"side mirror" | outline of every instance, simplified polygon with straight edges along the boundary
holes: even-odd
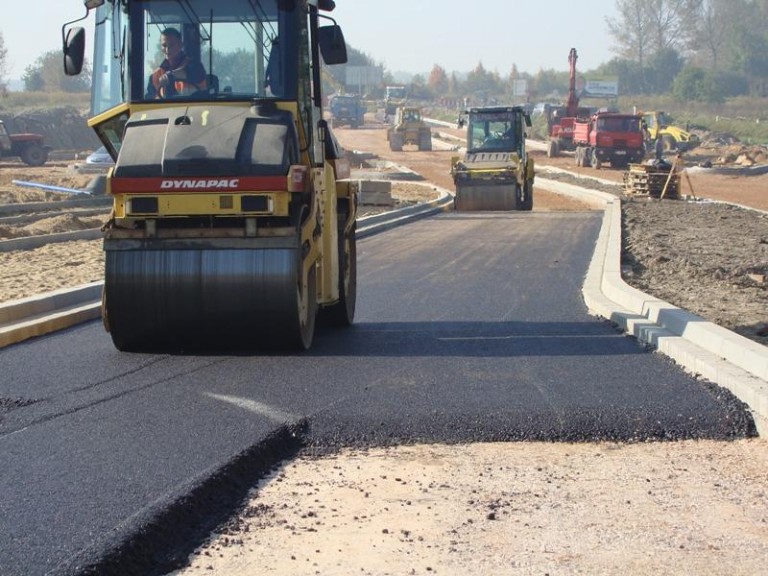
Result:
[[[66,75],[73,76],[80,74],[83,66],[85,46],[85,30],[81,27],[75,27],[67,30],[64,39],[64,70]]]
[[[326,64],[329,65],[343,64],[347,62],[347,52],[345,40],[340,26],[336,25],[331,25],[318,28],[318,42],[321,54]]]
[[[527,127],[531,127],[532,125],[531,118],[529,114],[525,112],[524,117],[525,124]]]
[[[460,129],[464,127],[465,123],[466,122],[464,117],[462,116],[460,116],[457,120],[457,129]]]

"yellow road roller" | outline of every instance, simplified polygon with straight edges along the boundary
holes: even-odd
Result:
[[[458,123],[459,127],[467,125],[467,137],[466,152],[463,158],[457,156],[452,158],[451,172],[455,186],[454,209],[462,211],[504,211],[515,210],[530,211],[533,207],[534,160],[526,154],[525,137],[525,128],[531,126],[530,116],[520,107],[478,107],[469,109],[460,116]]]
[[[171,351],[276,348],[305,350],[311,346],[317,321],[336,327],[353,323],[356,294],[355,224],[359,190],[349,179],[349,165],[322,115],[321,66],[346,62],[346,46],[341,29],[328,14],[336,6],[332,0],[85,0],[86,16],[94,10],[96,22],[92,67],[92,111],[89,123],[116,162],[107,176],[106,190],[113,198],[112,214],[104,227],[105,273],[102,319],[117,349],[127,351]],[[75,20],[63,26],[65,72],[71,75],[80,73],[84,61],[85,33]]]

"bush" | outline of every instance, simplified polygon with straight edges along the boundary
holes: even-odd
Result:
[[[717,103],[724,101],[724,96],[713,74],[709,74],[703,69],[696,67],[687,67],[676,76],[673,85],[673,94],[679,102],[686,102],[695,101]]]

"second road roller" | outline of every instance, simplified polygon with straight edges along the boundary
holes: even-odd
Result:
[[[467,137],[466,152],[463,158],[453,156],[451,171],[456,191],[453,205],[457,211],[498,211],[515,210],[530,211],[533,207],[534,160],[526,153],[525,128],[531,126],[530,116],[521,108],[522,107],[479,107],[469,109],[460,116],[458,123],[460,127],[467,125]]]

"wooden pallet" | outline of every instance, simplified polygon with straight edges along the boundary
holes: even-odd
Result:
[[[656,166],[644,164],[630,164],[628,169],[624,174],[624,194],[629,195],[642,195],[654,198],[660,198],[666,184],[667,188],[663,198],[680,199],[680,172],[673,166]],[[670,171],[672,175],[670,180]]]

